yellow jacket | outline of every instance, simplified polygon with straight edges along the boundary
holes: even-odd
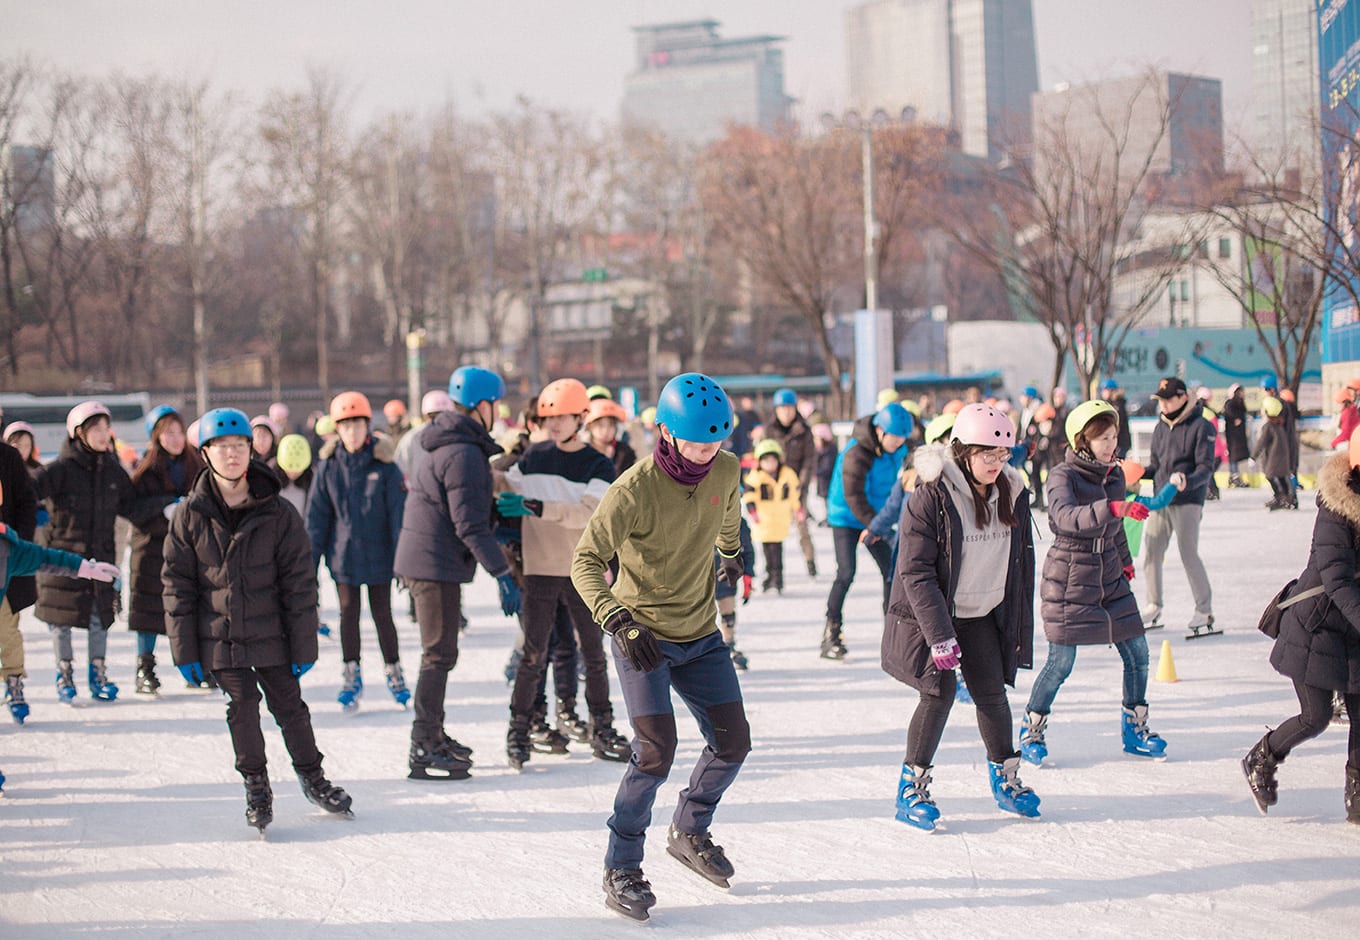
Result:
[[[788,537],[791,521],[801,506],[799,495],[800,489],[799,476],[789,467],[781,463],[777,476],[773,476],[758,467],[750,471],[744,481],[750,489],[741,496],[750,517],[753,540],[763,543],[782,542]]]

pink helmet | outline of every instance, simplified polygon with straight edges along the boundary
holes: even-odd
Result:
[[[274,424],[276,428],[281,430],[287,428],[290,414],[290,410],[288,405],[282,402],[273,402],[268,409],[268,415],[270,419]]]
[[[250,426],[252,430],[258,427],[263,427],[269,430],[276,440],[280,435],[279,429],[273,420],[267,415],[258,415],[250,418]]]
[[[1015,430],[1009,419],[1000,411],[986,404],[977,403],[964,406],[958,413],[952,431],[952,439],[964,444],[991,447],[1012,447],[1015,442]]]
[[[108,408],[98,401],[90,400],[78,404],[69,411],[66,421],[66,429],[68,438],[75,439],[76,431],[93,418],[102,416],[111,421],[111,414]]]
[[[1198,401],[1211,401],[1213,397],[1213,393],[1211,389],[1206,386],[1201,386],[1196,391],[1196,397]]]
[[[186,430],[186,435],[190,443],[197,447],[200,419],[196,419],[191,422]]]
[[[422,398],[420,410],[422,415],[429,415],[441,412],[451,411],[453,407],[452,399],[446,391],[439,389],[428,391]]]
[[[33,427],[29,423],[21,421],[16,421],[5,427],[3,434],[3,438],[7,443],[13,435],[20,432],[27,433],[36,440],[36,433]]]

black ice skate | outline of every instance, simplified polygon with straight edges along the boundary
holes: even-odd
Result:
[[[564,755],[568,753],[568,742],[566,737],[554,727],[547,724],[545,714],[534,714],[531,718],[529,726],[529,738],[532,749],[538,753]]]
[[[309,774],[298,773],[298,778],[306,798],[312,803],[333,814],[354,818],[351,809],[352,798],[341,788],[330,783],[319,769]]]
[[[409,755],[409,778],[425,780],[456,780],[467,779],[470,775],[471,761],[465,757],[461,757],[447,744],[443,740],[436,742],[412,742]]]
[[[507,758],[511,767],[519,771],[530,758],[531,752],[529,733],[529,720],[525,717],[513,717],[507,733]]]
[[[263,838],[266,827],[273,821],[272,804],[272,792],[267,774],[245,774],[244,781],[247,797],[247,804],[245,814],[248,825],[257,829]]]
[[[575,699],[564,699],[558,701],[557,710],[557,730],[568,739],[581,743],[587,743],[590,738],[590,729],[588,723],[580,717],[576,709]]]
[[[603,881],[607,907],[635,921],[645,921],[649,919],[649,909],[655,905],[656,899],[640,869],[614,869],[606,868]]]
[[[135,677],[135,693],[153,695],[157,694],[161,684],[155,672],[156,659],[153,653],[146,653],[138,656],[138,664]]]
[[[1242,760],[1242,768],[1258,810],[1262,815],[1266,815],[1269,807],[1275,805],[1278,800],[1278,787],[1276,772],[1279,761],[1268,748],[1268,734],[1263,736]]]
[[[668,831],[668,853],[695,872],[711,882],[723,888],[730,887],[729,880],[734,873],[734,869],[721,847],[714,844],[709,833],[693,834],[681,832],[672,824]]]
[[[837,660],[843,660],[848,651],[843,642],[842,635],[842,622],[828,618],[821,643],[820,657],[828,659]]]
[[[631,757],[632,752],[630,742],[617,732],[613,726],[612,714],[592,716],[590,742],[593,756],[599,759],[618,762],[627,762]]]

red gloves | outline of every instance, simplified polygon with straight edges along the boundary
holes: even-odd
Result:
[[[800,523],[806,521],[807,516],[806,509],[800,506],[796,512],[796,520]]]
[[[748,504],[748,512],[751,522],[759,526],[759,516],[755,504]]]
[[[742,604],[748,604],[751,597],[753,586],[753,579],[751,575],[742,575]]]
[[[1129,518],[1137,521],[1146,520],[1150,514],[1149,508],[1135,501],[1109,501],[1110,512],[1116,517]]]
[[[1127,581],[1131,582],[1135,577],[1135,566],[1131,564],[1123,568],[1123,574]]]

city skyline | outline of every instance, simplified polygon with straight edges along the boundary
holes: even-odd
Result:
[[[386,110],[430,111],[449,100],[471,115],[510,106],[518,95],[614,121],[618,118],[624,80],[633,65],[633,26],[683,19],[717,18],[728,35],[769,34],[785,36],[786,91],[797,100],[796,115],[805,122],[848,107],[844,15],[854,2],[794,5],[766,0],[615,0],[569,5],[533,0],[494,5],[407,0],[395,3],[355,0],[339,7],[316,0],[296,0],[284,6],[256,0],[207,0],[191,5],[161,0],[116,5],[77,0],[51,0],[43,4],[0,0],[0,20],[10,26],[0,38],[0,55],[29,54],[36,60],[83,74],[132,73],[211,78],[216,85],[259,100],[268,89],[301,87],[307,64],[333,65],[352,83],[359,120]],[[1041,87],[1129,74],[1145,64],[1222,79],[1226,122],[1232,132],[1250,132],[1251,56],[1250,22],[1241,0],[1203,0],[1192,5],[1164,0],[1145,0],[1134,10],[1113,0],[1033,0]]]

